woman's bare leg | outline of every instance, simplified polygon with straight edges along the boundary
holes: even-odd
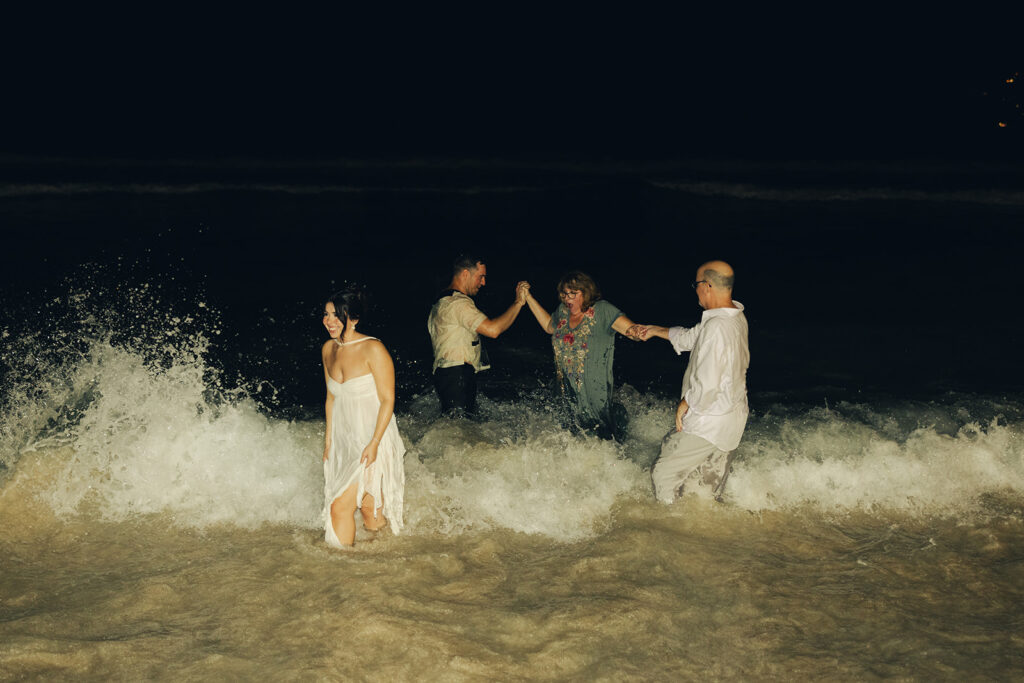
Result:
[[[378,514],[374,519],[374,507],[375,503],[374,499],[370,494],[365,494],[363,500],[361,510],[362,517],[365,528],[370,531],[377,531],[387,525],[387,520],[384,516],[382,510]]]
[[[358,484],[354,483],[349,487],[337,498],[333,501],[330,507],[331,521],[336,536],[341,544],[350,546],[354,545],[355,531],[354,513],[357,507],[356,498]]]

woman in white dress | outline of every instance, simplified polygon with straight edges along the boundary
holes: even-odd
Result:
[[[393,362],[385,346],[377,339],[356,331],[366,305],[365,293],[353,286],[334,294],[325,306],[323,322],[332,338],[323,345],[322,354],[327,391],[326,402],[326,432],[323,458],[325,479],[325,539],[329,546],[340,548],[353,545],[355,537],[355,510],[361,510],[364,527],[371,531],[379,530],[389,523],[396,534],[401,532],[404,491],[404,446],[393,414],[395,402],[395,376]]]

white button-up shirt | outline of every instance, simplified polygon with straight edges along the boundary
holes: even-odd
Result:
[[[692,328],[676,327],[669,328],[669,340],[678,354],[690,350],[690,357],[683,379],[681,397],[686,400],[689,408],[682,421],[683,431],[704,438],[723,451],[732,451],[738,446],[749,414],[746,390],[746,374],[749,364],[748,326],[743,305],[733,300],[734,308],[716,308],[704,311],[701,322]]]

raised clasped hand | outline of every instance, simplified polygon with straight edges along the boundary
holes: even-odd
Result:
[[[526,281],[520,281],[516,287],[516,297],[517,301],[525,303],[530,289],[530,284]]]

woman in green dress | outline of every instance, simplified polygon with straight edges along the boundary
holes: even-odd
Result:
[[[637,341],[642,337],[641,329],[612,304],[602,299],[599,288],[591,277],[581,271],[571,271],[561,278],[556,288],[561,302],[551,314],[528,291],[527,303],[541,327],[552,336],[557,382],[561,396],[565,399],[569,426],[577,430],[592,431],[602,438],[613,438],[621,441],[626,431],[627,417],[623,405],[613,402],[613,357],[616,331]]]

